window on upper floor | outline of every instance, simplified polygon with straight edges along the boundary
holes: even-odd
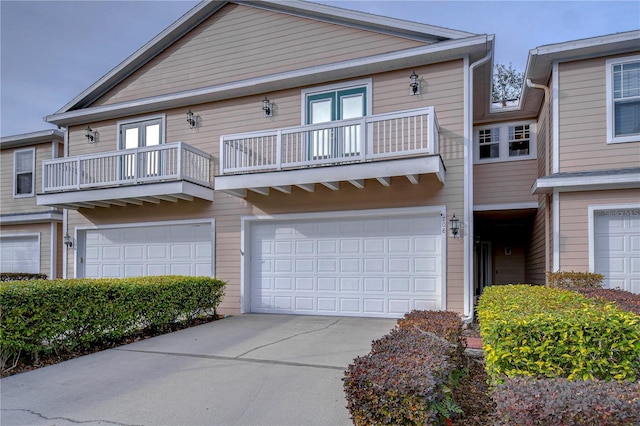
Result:
[[[610,59],[606,61],[607,87],[607,143],[618,143],[640,141],[640,56],[631,57]]]
[[[129,149],[159,145],[164,143],[164,116],[155,116],[153,117],[144,117],[132,120],[123,121],[118,123],[119,144],[118,149]]]
[[[517,123],[507,123],[488,126],[476,127],[475,132],[474,159],[476,163],[495,162],[534,159],[536,158],[535,131],[535,124],[528,122],[526,123],[521,122]]]
[[[34,173],[35,169],[35,148],[31,148],[27,149],[19,150],[14,151],[14,197],[30,197],[34,196],[35,177]]]

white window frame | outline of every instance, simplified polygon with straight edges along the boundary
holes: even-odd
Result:
[[[148,122],[160,120],[160,145],[165,144],[166,142],[166,114],[158,114],[160,115],[155,115],[138,117],[130,119],[118,121],[117,124],[117,144],[116,149],[119,150],[124,149],[124,141],[122,129],[126,126],[132,124]]]
[[[21,149],[14,151],[13,162],[13,198],[22,198],[33,197],[35,196],[36,174],[35,163],[36,165],[36,151],[35,147],[31,148]],[[17,163],[16,158],[18,154],[24,152],[31,152],[32,157],[31,162],[31,170],[32,178],[31,191],[28,193],[18,194],[17,191],[18,187],[17,170]]]
[[[631,62],[640,62],[640,55],[635,55],[633,56],[623,57],[608,59],[606,62],[606,109],[607,121],[606,125],[607,129],[607,144],[634,142],[640,142],[640,134],[615,137],[614,109],[613,84],[613,71],[614,65],[618,65]]]
[[[479,126],[474,128],[474,164],[492,163],[514,161],[531,160],[537,158],[536,135],[536,121],[519,121],[517,122],[510,122],[498,123],[490,125]],[[529,154],[509,157],[509,127],[529,125]],[[496,158],[490,158],[480,159],[480,130],[498,129],[498,134],[499,156]]]

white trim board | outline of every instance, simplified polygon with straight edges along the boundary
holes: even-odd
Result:
[[[512,203],[496,204],[492,204],[474,205],[473,210],[475,211],[473,212],[490,211],[518,210],[525,209],[538,209],[538,202],[522,202],[520,203]]]

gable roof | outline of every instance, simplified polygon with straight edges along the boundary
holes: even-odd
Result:
[[[62,142],[64,139],[64,132],[56,129],[51,129],[47,130],[44,130],[22,134],[7,136],[0,138],[0,149],[20,147],[33,145],[55,141]]]
[[[242,0],[224,1],[204,1],[196,6],[110,71],[51,116],[45,117],[46,121],[55,122],[54,116],[87,107],[126,78],[194,28],[229,3],[239,4],[352,27],[429,43],[473,37],[476,34],[391,18],[298,0],[278,1],[273,0],[251,1]]]

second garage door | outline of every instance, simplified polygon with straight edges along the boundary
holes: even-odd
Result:
[[[442,238],[440,232],[440,220],[439,216],[411,216],[284,222],[273,221],[253,223],[251,230],[251,312],[397,317],[413,309],[442,309]]]
[[[84,275],[89,278],[169,275],[212,276],[213,249],[212,226],[209,222],[202,224],[175,224],[156,226],[141,226],[87,230],[85,234],[85,244]]]

